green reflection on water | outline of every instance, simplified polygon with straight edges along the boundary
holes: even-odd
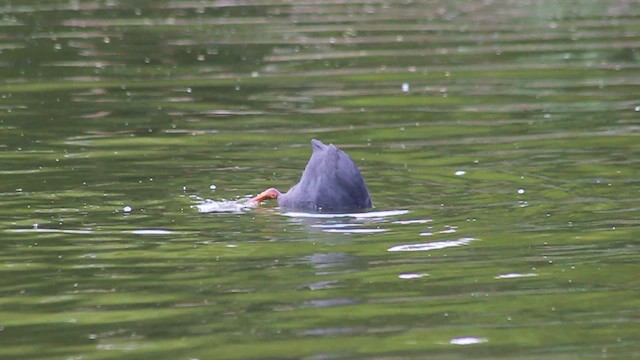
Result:
[[[640,351],[638,343],[638,230],[640,182],[638,136],[638,5],[621,0],[605,2],[478,3],[462,1],[426,3],[271,3],[266,4],[159,2],[151,4],[40,3],[4,6],[0,44],[0,266],[0,357],[13,359],[338,358],[634,358]],[[285,216],[271,204],[243,213],[200,214],[192,206],[203,198],[235,200],[275,186],[285,190],[296,182],[310,155],[310,138],[336,143],[354,158],[366,179],[377,211],[407,209],[408,213],[388,217],[316,219]]]

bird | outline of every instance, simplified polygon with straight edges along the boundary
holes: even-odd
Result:
[[[319,140],[311,139],[312,155],[298,183],[291,187],[286,193],[282,193],[275,188],[270,188],[250,199],[250,203],[257,204],[269,199],[276,199],[279,207],[292,210],[318,212],[339,212],[349,210],[358,210],[367,209],[373,206],[367,186],[358,168],[349,155],[332,144],[326,145]]]

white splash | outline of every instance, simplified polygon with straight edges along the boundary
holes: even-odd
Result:
[[[237,213],[245,211],[255,207],[244,199],[236,201],[216,201],[207,199],[193,206],[201,213]]]

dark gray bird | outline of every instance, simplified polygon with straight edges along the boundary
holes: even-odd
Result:
[[[314,138],[311,142],[313,152],[299,182],[284,193],[272,188],[266,190],[250,200],[253,204],[269,199],[277,199],[279,206],[287,209],[324,212],[335,212],[371,208],[372,204],[368,189],[361,174],[353,160],[344,152],[332,144],[326,145]]]

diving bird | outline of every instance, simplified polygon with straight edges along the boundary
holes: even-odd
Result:
[[[339,212],[347,210],[354,210],[372,208],[372,203],[368,189],[358,168],[352,159],[344,152],[332,144],[326,145],[319,140],[311,139],[312,149],[312,155],[298,183],[289,189],[285,194],[274,188],[269,188],[250,200],[250,202],[256,204],[269,199],[277,199],[279,206],[285,209],[324,212]]]

